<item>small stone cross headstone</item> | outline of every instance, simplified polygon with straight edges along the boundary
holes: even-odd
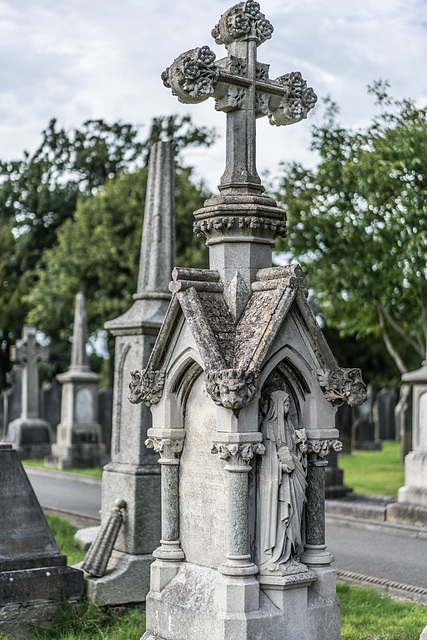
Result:
[[[22,401],[21,418],[26,419],[39,418],[39,400],[40,396],[39,383],[39,366],[41,362],[47,360],[49,356],[48,348],[38,344],[36,338],[36,327],[32,325],[24,325],[23,336],[11,350],[11,358],[22,366]]]
[[[24,325],[22,338],[11,349],[11,358],[19,363],[22,369],[21,392],[21,417],[9,423],[7,441],[11,442],[21,457],[42,457],[50,453],[51,433],[51,428],[48,422],[40,418],[40,402],[39,367],[41,362],[48,359],[48,349],[40,345],[36,339],[36,327],[32,325]]]

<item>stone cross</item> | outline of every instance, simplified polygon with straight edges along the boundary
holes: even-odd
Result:
[[[227,113],[226,166],[219,188],[221,192],[241,190],[246,193],[258,193],[263,191],[256,167],[255,137],[256,133],[256,118],[267,115],[271,124],[280,126],[295,123],[307,117],[308,112],[315,104],[318,99],[299,72],[288,73],[273,80],[269,79],[269,65],[257,62],[257,47],[271,37],[274,28],[261,12],[258,2],[250,0],[236,5],[224,13],[212,33],[217,44],[225,44],[228,54],[226,58],[215,61],[216,55],[207,45],[182,53],[162,75],[163,82],[182,103],[199,103],[211,96],[216,99],[216,109]]]
[[[19,362],[22,367],[22,401],[21,418],[28,419],[39,418],[39,375],[38,370],[40,362],[48,359],[49,352],[47,348],[39,345],[36,340],[36,327],[33,325],[24,325],[23,332],[23,337],[12,347],[11,354],[11,359]]]

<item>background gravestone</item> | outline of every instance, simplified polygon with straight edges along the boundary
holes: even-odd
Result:
[[[1,392],[1,398],[3,409],[3,419],[2,423],[3,435],[6,436],[8,424],[21,416],[22,402],[22,369],[20,365],[16,364],[12,367],[11,371],[6,374],[6,379],[9,386]]]
[[[72,355],[71,365],[66,372],[58,375],[57,379],[62,385],[61,421],[57,429],[57,441],[52,447],[52,456],[46,459],[46,464],[63,469],[76,467],[80,468],[101,466],[106,462],[105,445],[102,441],[101,427],[97,419],[98,402],[97,393],[97,387],[101,376],[91,371],[89,365],[86,350],[86,320],[84,296],[81,292],[76,295],[76,306],[74,320]]]
[[[12,360],[18,360],[22,368],[21,379],[21,414],[19,418],[9,422],[6,440],[12,444],[22,458],[39,458],[49,454],[51,450],[51,428],[48,422],[40,418],[40,397],[39,374],[38,370],[40,362],[48,358],[48,349],[37,344],[36,335],[36,327],[32,325],[24,325],[22,338],[12,347],[11,356]]]
[[[427,527],[427,361],[424,361],[422,366],[419,370],[403,374],[402,381],[412,386],[412,405],[413,409],[412,418],[413,433],[412,450],[405,456],[405,485],[398,490],[398,502],[387,507],[387,521],[410,525]]]
[[[366,402],[361,406],[354,409],[355,419],[352,426],[352,449],[359,450],[382,450],[382,443],[376,439],[375,426],[373,415],[373,399],[372,392],[368,387],[368,396]]]
[[[377,405],[378,427],[378,436],[380,440],[395,440],[396,436],[395,410],[396,404],[396,393],[395,389],[390,389],[384,388],[379,391],[376,399]]]
[[[83,592],[83,575],[81,571],[66,566],[66,556],[60,553],[59,549],[17,454],[12,448],[12,444],[0,444],[0,502],[1,524],[0,549],[0,636],[11,634],[12,638],[28,637],[31,625],[49,624],[60,617],[64,599],[70,602],[76,602]]]

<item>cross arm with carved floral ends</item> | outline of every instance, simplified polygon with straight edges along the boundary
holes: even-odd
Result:
[[[304,119],[318,99],[299,72],[288,73],[273,80],[269,79],[269,65],[257,62],[256,48],[272,36],[273,27],[261,12],[258,2],[250,0],[236,5],[223,14],[217,26],[213,29],[212,34],[217,44],[225,44],[228,54],[226,58],[216,61],[215,53],[206,45],[182,53],[162,75],[163,82],[181,102],[194,104],[214,96],[216,110],[227,112],[227,138],[226,169],[221,179],[220,190],[246,187],[258,192],[263,190],[256,169],[255,146],[256,118],[267,115],[271,124],[278,126],[292,124]]]

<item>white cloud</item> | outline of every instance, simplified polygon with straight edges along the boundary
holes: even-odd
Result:
[[[155,114],[191,113],[196,124],[214,126],[224,134],[225,116],[214,111],[212,100],[197,106],[181,105],[162,85],[160,74],[182,51],[208,43],[221,58],[225,52],[213,42],[210,32],[229,5],[221,0],[195,3],[191,0],[159,0],[155,1],[125,0],[119,3],[108,0],[36,0],[0,0],[0,159],[20,157],[24,148],[34,149],[40,141],[40,133],[52,117],[57,117],[63,126],[78,126],[87,118],[119,119],[147,125]],[[366,85],[379,77],[391,80],[393,95],[411,97],[424,105],[427,94],[427,80],[423,68],[427,55],[427,4],[422,0],[314,0],[265,0],[260,7],[275,28],[274,36],[258,50],[259,61],[271,63],[271,77],[299,69],[319,96],[330,94],[341,107],[343,123],[348,126],[359,126],[367,123],[374,111],[373,100],[366,94]],[[259,171],[269,168],[274,172],[280,159],[309,161],[309,122],[279,129],[259,121],[257,141]],[[209,151],[189,150],[186,155],[188,161],[198,165],[199,174],[204,175],[213,188],[218,183],[224,164],[224,139]]]

